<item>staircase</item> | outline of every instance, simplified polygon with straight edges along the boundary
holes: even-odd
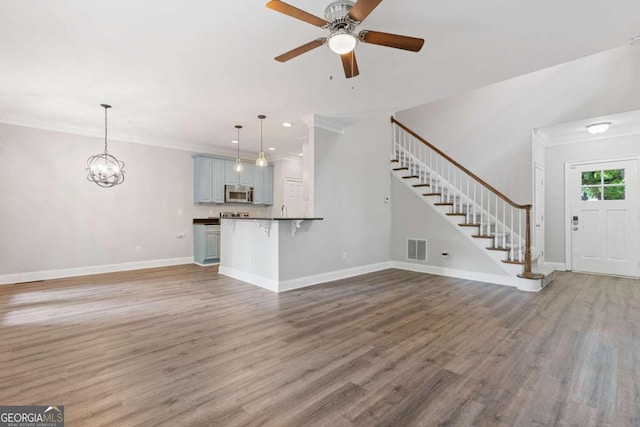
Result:
[[[530,219],[531,205],[523,205],[517,204],[391,116],[393,135],[391,162],[393,174],[421,198],[438,212],[491,258],[505,274],[513,278],[509,283],[523,290],[530,291],[537,291],[541,289],[553,279],[553,269],[542,273],[541,268],[532,269],[530,234]]]

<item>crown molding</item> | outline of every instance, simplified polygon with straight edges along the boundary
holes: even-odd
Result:
[[[110,132],[109,142],[117,141],[123,143],[129,143],[145,145],[156,147],[196,153],[226,156],[234,159],[237,155],[237,151],[233,148],[223,148],[210,146],[206,144],[188,143],[180,141],[155,139],[151,140],[132,135],[120,134],[116,132]],[[0,115],[0,124],[4,124],[28,128],[103,139],[105,134],[103,130],[98,131],[90,129],[75,127],[44,122],[18,116]],[[258,156],[258,153],[240,151],[241,158],[251,162],[251,157]]]
[[[302,122],[309,128],[317,128],[329,131],[337,134],[344,135],[345,133],[345,127],[344,123],[324,117],[313,114],[301,117]]]

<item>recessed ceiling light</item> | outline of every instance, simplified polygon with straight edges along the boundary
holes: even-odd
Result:
[[[302,156],[303,156],[303,153],[300,153],[297,155]]]
[[[234,144],[238,144],[238,141],[236,140],[232,140],[231,143]]]
[[[284,122],[283,121],[282,126],[287,127],[292,127],[293,125],[292,123],[288,122]]]
[[[271,151],[275,151],[275,147],[268,147],[268,150]]]
[[[586,126],[587,130],[590,134],[599,134],[604,132],[608,130],[611,124],[611,122],[600,122],[602,123],[597,123],[591,124]]]
[[[640,45],[640,34],[636,34],[638,35],[635,35],[628,40],[628,43],[631,45]]]

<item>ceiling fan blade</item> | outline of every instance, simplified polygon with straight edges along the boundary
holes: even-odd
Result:
[[[300,9],[278,0],[270,0],[266,5],[266,7],[284,14],[308,23],[320,27],[330,24],[325,20]]]
[[[366,43],[384,46],[416,52],[420,51],[424,43],[424,39],[373,31],[365,30],[359,33],[360,40]]]
[[[342,62],[346,78],[351,78],[359,75],[359,72],[355,54],[355,51],[348,52],[350,53],[340,55]]]
[[[358,0],[355,4],[351,9],[349,13],[349,17],[353,20],[361,22],[380,4],[382,0]]]
[[[280,62],[285,62],[290,60],[298,56],[322,45],[326,42],[326,38],[321,38],[312,41],[289,51],[274,58]]]

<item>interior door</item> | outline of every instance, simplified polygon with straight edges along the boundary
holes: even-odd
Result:
[[[534,208],[534,241],[533,256],[544,258],[544,194],[544,169],[541,165],[537,164],[535,166],[534,189],[535,193]]]
[[[571,165],[569,173],[569,184],[566,189],[570,202],[571,242],[572,270],[597,273],[628,276],[638,276],[639,249],[638,218],[638,160],[626,160],[624,161],[602,162]]]
[[[284,202],[287,209],[287,213],[289,217],[302,217],[304,213],[303,188],[303,184],[302,180],[291,178],[285,178],[285,193]]]

